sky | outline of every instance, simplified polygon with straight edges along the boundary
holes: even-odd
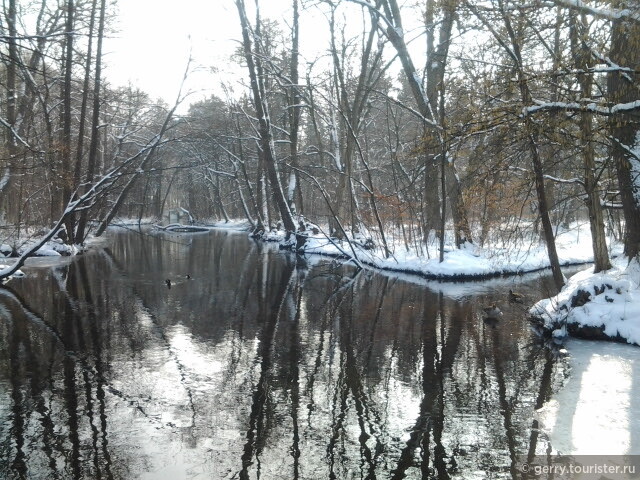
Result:
[[[232,94],[239,90],[238,81],[245,80],[247,73],[244,67],[230,60],[231,54],[240,46],[241,30],[234,0],[118,0],[118,15],[112,20],[116,32],[108,38],[105,46],[106,76],[111,86],[124,86],[130,82],[149,94],[153,99],[161,98],[171,105],[175,102],[190,54],[193,60],[185,91],[194,92],[177,111],[186,112],[188,104],[213,95],[224,96],[223,82],[233,90]],[[318,8],[300,9],[300,31],[301,69],[307,63],[313,63],[317,72],[323,62],[315,63],[319,57],[326,56],[329,45],[328,21]],[[280,22],[283,34],[287,35],[292,16],[292,0],[261,0],[260,5],[262,18]],[[346,22],[346,36],[350,37],[360,34],[362,15],[360,7],[346,4],[339,11],[339,22]],[[423,42],[419,41],[409,44],[415,62],[422,54]],[[419,15],[408,11],[404,14],[405,26],[419,22]],[[400,67],[398,62],[388,71],[393,78],[399,71]],[[253,24],[252,1],[246,1],[249,17]],[[388,54],[393,48],[387,47]],[[408,38],[416,37],[409,33]]]
[[[242,73],[239,66],[231,63],[229,57],[237,46],[241,34],[236,7],[233,0],[120,0],[118,7],[119,13],[114,26],[121,31],[108,39],[105,48],[107,65],[106,76],[112,85],[125,85],[130,82],[150,94],[152,98],[160,97],[171,104],[175,101],[190,53],[193,58],[193,71],[188,78],[187,89],[195,92],[194,99],[221,92],[220,81]],[[290,0],[270,0],[264,3],[270,8],[262,7],[264,15],[273,18],[277,15],[290,15]]]
[[[160,97],[172,104],[178,93],[189,55],[193,57],[193,68],[187,88],[198,92],[218,87],[219,77],[211,72],[211,68],[216,67],[223,75],[229,68],[229,56],[237,44],[234,39],[239,38],[240,32],[234,2],[225,0],[125,0],[119,2],[116,28],[120,30],[106,45],[107,77],[113,85],[125,85],[129,82],[140,87],[154,98]]]

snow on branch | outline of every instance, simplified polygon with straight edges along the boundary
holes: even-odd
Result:
[[[554,182],[555,183],[572,184],[576,184],[583,185],[584,187],[584,183],[581,179],[577,178],[564,179],[545,174],[544,178]]]
[[[206,171],[209,173],[216,176],[224,176],[234,178],[236,178],[236,175],[231,173],[213,169],[207,166]]]
[[[30,150],[36,151],[28,144],[28,142],[21,137],[15,130],[11,124],[7,121],[4,118],[0,117],[0,123],[10,130],[12,136],[20,143]],[[44,152],[39,152],[42,153]]]
[[[636,23],[640,23],[640,13],[638,10],[626,9],[600,8],[591,7],[581,0],[553,0],[552,4],[571,8],[601,18],[612,20],[626,19]]]
[[[618,71],[622,73],[622,77],[627,80],[630,84],[634,84],[633,74],[635,73],[634,70],[635,69],[623,67],[612,61],[609,57],[602,54],[591,49],[591,53],[594,58],[602,62],[608,66],[610,72]]]
[[[609,107],[598,105],[592,102],[587,103],[571,102],[545,102],[535,101],[536,105],[529,106],[523,108],[523,116],[531,115],[540,111],[556,111],[577,112],[592,113],[607,116],[611,116],[616,114],[640,111],[640,100],[634,100],[636,101],[613,105]]]

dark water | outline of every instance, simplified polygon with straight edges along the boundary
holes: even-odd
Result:
[[[462,285],[416,284],[392,277],[340,268],[332,262],[313,260],[308,264],[237,234],[223,232],[155,237],[123,232],[113,235],[107,248],[97,248],[57,268],[27,267],[29,275],[0,290],[0,478],[65,479],[216,479],[231,478],[289,479],[516,478],[515,456],[547,450],[548,443],[532,415],[561,383],[564,366],[536,342],[520,305],[507,303],[506,292],[515,284],[533,299],[544,292],[546,280],[533,277]],[[481,307],[495,301],[502,305],[505,315],[498,323],[483,321]]]

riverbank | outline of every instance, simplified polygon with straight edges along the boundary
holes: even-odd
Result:
[[[456,249],[451,240],[445,244],[444,260],[440,263],[437,242],[424,246],[421,255],[409,250],[399,241],[388,241],[389,255],[376,243],[372,244],[367,236],[363,235],[347,241],[330,238],[317,227],[308,223],[307,229],[298,236],[304,236],[304,243],[299,251],[303,253],[345,258],[362,265],[380,269],[417,275],[429,279],[448,281],[479,279],[520,274],[542,270],[550,267],[545,244],[532,235],[526,236],[517,241],[495,241],[483,247],[467,242],[462,248]],[[591,242],[591,235],[588,224],[574,224],[567,228],[558,228],[556,243],[561,266],[587,264],[593,261]],[[262,238],[267,241],[280,243],[284,248],[290,248],[292,244],[287,242],[285,230],[273,230],[264,234]],[[215,228],[225,228],[237,230],[248,230],[247,222],[218,222],[211,225]],[[614,257],[621,255],[622,247],[619,243],[611,242],[610,255]]]
[[[613,268],[604,272],[594,273],[591,267],[572,276],[559,294],[553,297],[541,300],[528,311],[540,324],[543,328],[556,338],[561,339],[568,335],[580,338],[609,340],[640,345],[640,265],[637,260],[630,261],[623,256],[612,260]]]

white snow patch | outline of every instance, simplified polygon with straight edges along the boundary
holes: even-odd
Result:
[[[627,258],[620,257],[614,260],[612,270],[595,274],[592,267],[572,276],[559,294],[554,297],[541,300],[530,309],[530,314],[542,319],[546,328],[553,330],[562,325],[573,324],[584,326],[603,327],[605,334],[612,337],[620,336],[628,342],[640,345],[640,265],[637,260],[630,262]],[[573,299],[577,296],[579,291],[587,292],[590,296],[584,305],[572,306]]]
[[[429,278],[484,277],[496,275],[530,272],[550,267],[545,245],[537,242],[520,245],[503,245],[496,243],[485,248],[481,248],[473,244],[466,244],[464,248],[458,249],[451,245],[445,245],[444,262],[439,262],[439,251],[431,252],[430,258],[418,255],[415,251],[408,251],[400,243],[390,244],[393,256],[385,258],[381,249],[367,250],[356,248],[357,259],[364,264],[377,268],[416,274]],[[561,264],[567,265],[593,262],[593,255],[589,225],[574,225],[570,228],[559,232],[556,239],[556,245]],[[315,253],[327,255],[353,254],[347,242],[331,242],[322,234],[310,236],[304,249],[305,253]],[[621,253],[621,245],[613,245],[612,254],[617,255]]]
[[[243,230],[248,230],[252,227],[249,222],[245,220],[231,220],[227,222],[223,221],[210,222],[211,226],[217,229]]]

